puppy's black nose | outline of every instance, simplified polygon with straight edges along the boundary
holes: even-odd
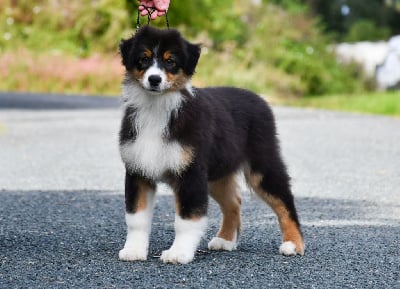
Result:
[[[161,82],[162,80],[160,76],[158,75],[150,75],[148,78],[148,80],[151,86],[154,87],[158,86]]]

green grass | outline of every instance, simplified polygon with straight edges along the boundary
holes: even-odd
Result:
[[[313,97],[307,97],[299,99],[293,99],[289,101],[283,101],[283,104],[291,105],[293,106],[308,107],[354,112],[385,115],[396,116],[400,116],[400,91],[395,92],[387,92],[371,93],[347,95],[337,95]]]

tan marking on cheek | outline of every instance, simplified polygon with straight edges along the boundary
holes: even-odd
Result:
[[[190,77],[185,74],[184,73],[182,70],[178,70],[180,71],[176,74],[168,73],[169,72],[166,73],[167,77],[167,81],[171,84],[169,91],[175,91],[183,89],[188,82],[190,81]]]
[[[166,73],[167,79],[168,81],[172,83],[175,82],[176,75],[168,72]]]
[[[216,236],[229,241],[234,241],[235,237],[238,238],[239,233],[241,228],[241,219],[240,212],[241,202],[241,198],[234,173],[221,179],[209,183],[210,191],[211,196],[216,200],[220,207],[223,214],[221,226]]]
[[[138,197],[137,201],[136,208],[137,211],[141,211],[147,208],[148,204],[147,205],[148,199],[147,201],[148,195],[149,191],[150,193],[151,187],[146,181],[140,180],[138,184]]]
[[[139,80],[143,79],[143,78],[145,71],[143,70],[132,69],[134,70],[130,71],[132,78],[136,80]]]

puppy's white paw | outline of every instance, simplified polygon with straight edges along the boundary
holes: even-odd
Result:
[[[211,250],[224,250],[229,251],[236,250],[237,246],[237,243],[233,241],[229,241],[222,238],[216,237],[214,237],[208,244],[208,248]]]
[[[127,247],[119,251],[119,259],[123,261],[129,261],[146,260],[147,258],[147,250],[143,250],[143,248]]]
[[[188,251],[181,248],[177,248],[171,247],[170,249],[163,251],[161,256],[160,258],[164,263],[181,264],[186,264],[190,262],[194,259],[194,252]]]
[[[296,245],[291,241],[285,241],[287,242],[283,242],[280,247],[279,250],[280,253],[287,256],[296,255],[297,253],[296,249]]]

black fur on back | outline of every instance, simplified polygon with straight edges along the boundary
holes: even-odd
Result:
[[[261,164],[266,162],[262,159],[275,155],[279,152],[278,143],[276,137],[274,118],[272,113],[265,101],[255,94],[246,90],[227,87],[194,89],[195,97],[187,97],[178,115],[171,118],[170,129],[170,137],[194,148],[197,160],[207,169],[209,180],[215,180],[235,171],[245,162],[249,161],[256,166],[255,169],[261,169]]]

